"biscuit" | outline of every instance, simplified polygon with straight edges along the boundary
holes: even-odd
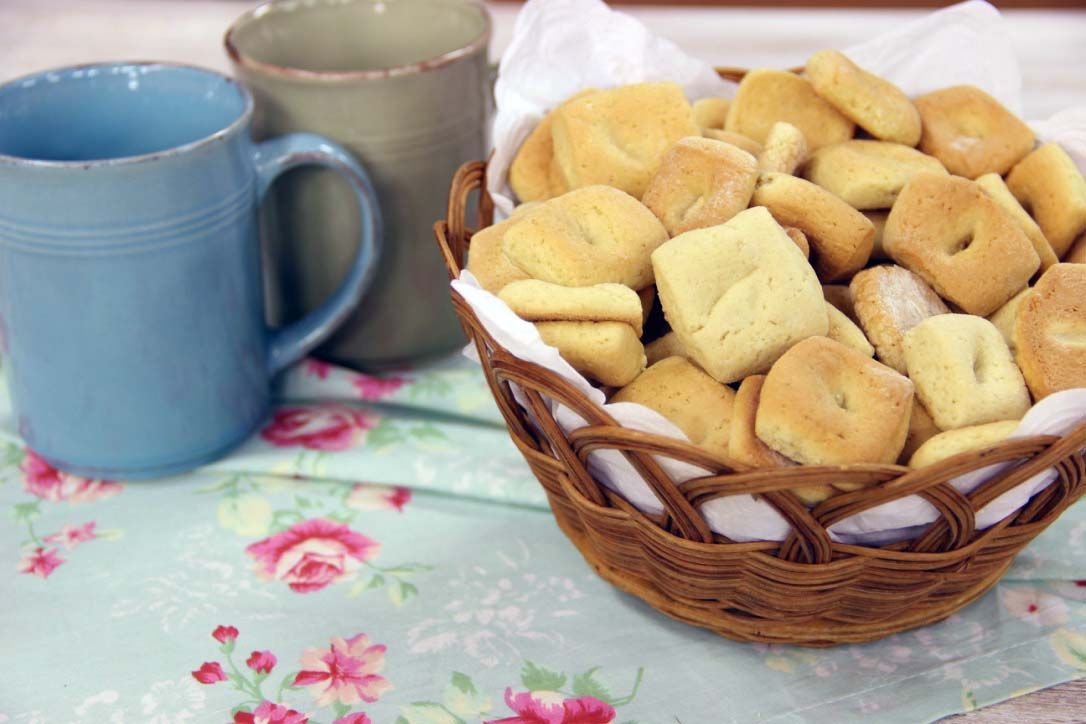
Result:
[[[812,55],[806,63],[805,76],[817,93],[829,102],[839,111],[877,139],[903,144],[912,147],[917,145],[921,136],[921,117],[915,106],[897,86],[862,69],[840,52],[833,50],[823,50]]]
[[[758,406],[755,429],[757,436],[771,448],[789,458],[806,464],[892,463],[897,460],[905,441],[913,395],[913,383],[895,371],[841,344],[824,337],[812,337],[795,345],[778,360],[766,376]]]
[[[703,136],[710,139],[723,142],[728,143],[747,152],[756,157],[762,153],[763,145],[741,134],[713,128],[703,130]]]
[[[1086,265],[1061,263],[1053,266],[1042,275],[1018,311],[1015,327],[1016,356],[1030,390],[1037,401],[1056,391],[1086,386]]]
[[[641,201],[661,220],[671,237],[690,230],[721,224],[748,207],[758,175],[757,162],[753,156],[731,144],[700,137],[689,137],[680,140],[665,154]]]
[[[942,300],[920,277],[904,268],[892,265],[880,265],[859,272],[852,280],[849,288],[856,318],[867,338],[874,346],[879,360],[902,374],[906,372],[903,344],[905,334],[926,318],[950,312]]]
[[[736,394],[732,417],[732,425],[729,441],[729,456],[737,462],[756,468],[771,468],[797,465],[793,461],[770,448],[758,438],[755,432],[755,419],[765,375],[751,375],[743,380]]]
[[[789,226],[784,228],[784,231],[800,250],[803,254],[805,258],[809,258],[810,254],[810,246],[806,236],[801,230],[795,227]]]
[[[794,174],[797,168],[806,161],[808,154],[807,143],[801,131],[790,123],[784,122],[777,122],[772,125],[767,135],[763,150],[758,157],[758,164],[760,172],[776,172]]]
[[[890,258],[886,252],[883,244],[883,240],[886,221],[889,213],[887,210],[868,210],[861,213],[872,223],[875,230],[871,259],[878,260],[889,260]]]
[[[1066,152],[1056,143],[1047,143],[1032,152],[1016,165],[1007,176],[1006,183],[1009,189],[1028,212],[1033,216],[1057,257],[1063,258],[1079,236],[1086,232],[1086,181]]]
[[[685,349],[675,333],[671,331],[651,342],[645,347],[648,365],[652,365],[661,360],[674,356],[687,357]]]
[[[514,265],[524,270],[529,277],[566,286],[584,286],[612,282],[640,289],[653,283],[650,253],[668,238],[667,232],[653,213],[636,199],[617,189],[605,186],[592,186],[575,190],[545,202],[512,220],[503,237],[504,253]]]
[[[544,343],[556,348],[564,359],[578,371],[604,385],[619,387],[628,384],[644,370],[646,362],[644,349],[637,335],[629,324],[618,322],[557,321],[553,322],[539,322],[535,324]]]
[[[1038,225],[1034,220],[1022,207],[1007,187],[1002,177],[994,173],[979,176],[975,182],[1012,217],[1030,240],[1040,259],[1040,268],[1042,272],[1052,265],[1059,262],[1051,246]]]
[[[600,184],[618,188],[638,198],[642,196],[663,155],[680,138],[700,135],[701,131],[695,122],[692,110],[678,83],[661,82],[627,85],[591,94],[569,102],[556,111],[552,127],[555,158],[565,180],[571,189]]]
[[[543,202],[539,201],[526,201],[528,202],[523,202],[515,206],[509,218],[515,218],[538,206]]]
[[[691,231],[673,238],[652,254],[658,292],[666,317],[690,357],[717,381],[729,383],[767,370],[782,353],[799,340],[828,332],[828,322],[819,281],[797,247],[764,208],[749,208],[722,225]]]
[[[841,284],[839,285],[822,285],[823,292],[825,300],[842,312],[854,322],[859,323],[855,310],[854,303],[851,291],[848,285]]]
[[[930,415],[916,396],[914,394],[912,409],[909,421],[909,426],[904,447],[898,459],[899,463],[907,463],[917,449],[925,442],[941,432],[932,419]]]
[[[476,278],[483,289],[496,294],[509,283],[530,278],[526,273],[503,253],[503,235],[512,223],[510,219],[483,229],[473,234],[470,240],[466,267]]]
[[[907,370],[916,388],[916,393],[938,427],[947,430],[1010,419],[1020,419],[1030,407],[1030,399],[1025,382],[1002,336],[992,323],[980,317],[962,314],[945,314],[928,318],[914,327],[905,335],[904,347]]]
[[[945,170],[938,160],[906,145],[868,140],[854,140],[822,147],[814,152],[804,168],[803,176],[810,181],[830,191],[855,208],[860,210],[889,209],[908,180],[921,171],[946,174]]]
[[[1034,147],[1034,135],[1028,126],[982,90],[969,84],[941,89],[916,98],[914,102],[922,120],[922,134],[919,145],[920,150],[939,159],[950,173],[972,179],[991,172],[1004,174]]]
[[[696,124],[703,130],[710,129],[723,129],[730,103],[729,99],[717,97],[707,97],[695,101],[692,105],[692,110]]]
[[[797,227],[804,232],[810,245],[819,277],[825,281],[832,281],[848,277],[863,267],[869,259],[873,245],[874,229],[870,221],[835,195],[808,181],[784,173],[766,173],[759,177],[752,200],[752,205],[765,206],[781,225]]]
[[[1027,287],[1013,297],[988,318],[1000,332],[1012,353],[1016,352],[1016,344],[1014,336],[1015,326],[1018,312],[1022,304],[1031,292],[1031,288]]]
[[[944,298],[971,314],[986,316],[995,311],[1024,287],[1039,267],[1040,260],[1029,239],[1010,215],[975,183],[960,177],[923,172],[914,176],[901,192],[889,215],[884,233],[884,248],[897,263],[917,273]]]
[[[566,287],[538,280],[523,280],[510,283],[501,290],[498,296],[521,318],[530,321],[607,321],[622,322],[630,325],[639,336],[642,332],[643,312],[641,301],[635,291],[622,285],[610,283],[584,287]]]
[[[656,297],[655,286],[651,285],[636,291],[642,311],[642,316],[641,320],[642,326],[647,323],[655,302]]]
[[[1065,263],[1073,263],[1086,264],[1086,235],[1083,235],[1070,249],[1064,259]]]
[[[729,108],[725,126],[725,130],[743,134],[760,143],[765,142],[774,123],[781,121],[787,122],[799,129],[811,150],[851,138],[854,131],[854,124],[814,91],[807,80],[791,72],[771,69],[755,69],[745,75]]]
[[[563,178],[555,160],[552,136],[552,127],[555,111],[551,111],[545,115],[521,145],[510,166],[509,173],[509,183],[514,193],[522,202],[531,201],[542,201],[562,194],[570,189]],[[579,98],[594,93],[597,89],[585,89],[568,99],[559,107]]]
[[[826,336],[830,339],[836,341],[861,353],[868,357],[873,357],[875,353],[874,349],[860,328],[845,314],[827,301],[826,304],[829,326]]]
[[[1005,420],[940,432],[929,439],[912,454],[908,462],[910,468],[922,468],[961,453],[979,451],[1006,440],[1019,427],[1019,420]]]
[[[735,393],[731,388],[716,381],[682,357],[675,356],[664,359],[647,368],[634,380],[620,390],[610,399],[610,403],[625,402],[639,403],[656,411],[680,428],[693,444],[710,452],[727,457],[729,450],[729,440],[732,422]]]

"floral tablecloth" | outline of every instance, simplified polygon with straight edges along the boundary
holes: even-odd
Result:
[[[490,721],[532,724],[927,721],[1086,675],[1086,504],[1074,507],[1027,550],[997,589],[947,622],[871,644],[823,650],[737,644],[671,621],[597,579],[556,528],[534,479],[509,441],[477,367],[458,356],[431,367],[373,378],[308,360],[280,380],[277,409],[259,434],[227,459],[189,475],[136,483],[83,479],[59,473],[24,447],[15,436],[5,396],[0,397],[0,619],[0,722],[194,722],[444,724]]]

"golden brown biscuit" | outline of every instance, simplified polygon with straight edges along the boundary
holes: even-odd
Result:
[[[781,121],[787,122],[799,129],[811,150],[832,143],[847,140],[853,136],[854,124],[814,91],[807,80],[791,72],[769,69],[755,69],[745,75],[729,108],[724,129],[745,135],[760,143],[765,142],[774,123]]]
[[[651,285],[641,289],[636,292],[642,309],[642,326],[647,322],[654,305],[656,297],[655,285]]]
[[[622,285],[610,283],[581,287],[567,287],[538,280],[523,280],[513,282],[505,286],[498,295],[516,315],[528,321],[614,321],[629,324],[639,336],[642,332],[643,312],[640,299],[632,289]]]
[[[839,285],[822,285],[823,292],[825,300],[841,311],[855,323],[859,324],[858,316],[856,314],[852,294],[848,285],[841,284]]]
[[[515,195],[523,202],[545,200],[566,192],[569,188],[561,174],[554,157],[552,134],[552,125],[555,111],[547,113],[522,144],[513,160],[509,170],[509,183]],[[559,107],[579,98],[596,92],[596,89],[585,89],[574,95]]]
[[[899,463],[907,463],[917,449],[926,441],[941,432],[915,394],[909,422],[909,426],[904,447],[898,459]]]
[[[1086,181],[1066,152],[1056,143],[1048,143],[1033,151],[1014,167],[1006,179],[1007,186],[1026,210],[1033,215],[1057,257],[1062,258],[1081,234],[1086,233]]]
[[[1012,217],[1030,240],[1040,259],[1040,268],[1042,272],[1052,265],[1059,262],[1051,246],[1038,225],[1019,203],[1007,187],[1002,177],[994,173],[979,176],[975,182]]]
[[[651,211],[636,199],[617,189],[605,186],[592,186],[574,190],[545,202],[510,221],[503,238],[503,251],[512,263],[534,278],[566,286],[584,286],[612,282],[639,289],[651,284],[653,280],[650,254],[667,239],[667,231]]]
[[[908,331],[928,317],[950,312],[936,293],[917,275],[901,267],[892,265],[880,265],[862,271],[855,275],[849,287],[856,317],[866,336],[874,346],[879,359],[903,375],[906,371],[902,340]]]
[[[1061,263],[1053,266],[1043,274],[1018,311],[1015,328],[1016,358],[1035,400],[1039,400],[1056,391],[1086,386],[1086,265]]]
[[[806,259],[810,257],[810,246],[806,236],[801,230],[795,227],[790,226],[783,227],[785,232],[801,251]]]
[[[731,432],[729,438],[729,455],[734,461],[757,468],[771,468],[797,465],[797,463],[773,450],[758,438],[755,432],[755,419],[765,375],[751,375],[744,379],[740,385],[734,401]]]
[[[1016,352],[1016,343],[1014,337],[1014,333],[1018,311],[1025,300],[1033,290],[1027,286],[988,318],[1000,332],[1012,353]]]
[[[660,337],[646,345],[646,353],[648,364],[652,365],[661,360],[673,356],[688,357],[684,348],[681,342],[672,330],[666,334]]]
[[[875,229],[871,259],[876,260],[889,260],[890,258],[883,245],[883,239],[886,221],[890,212],[886,210],[869,210],[861,213],[871,222]]]
[[[907,463],[910,468],[922,468],[961,453],[983,450],[1007,439],[1019,427],[1019,420],[1005,420],[940,432],[929,439],[915,451]]]
[[[921,120],[917,109],[905,94],[894,84],[862,69],[840,52],[833,50],[822,50],[808,58],[804,75],[818,94],[827,100],[839,111],[877,139],[913,146],[917,145],[921,136]]]
[[[1086,235],[1083,235],[1071,248],[1064,259],[1065,263],[1073,263],[1086,264]]]
[[[860,210],[889,209],[908,180],[921,171],[946,174],[945,170],[938,160],[905,145],[869,140],[853,140],[822,147],[814,152],[804,168],[803,177],[835,194],[855,208]]]
[[[808,147],[805,139],[801,131],[790,123],[784,122],[777,122],[772,125],[766,137],[764,148],[758,158],[759,170],[763,172],[776,172],[794,174],[797,168],[806,161],[808,154]]]
[[[741,134],[717,129],[707,129],[703,131],[703,136],[710,139],[722,142],[728,143],[756,157],[763,152],[763,146],[759,143]]]
[[[995,311],[1024,287],[1039,267],[1040,260],[1029,239],[1007,212],[975,183],[960,177],[923,172],[914,176],[901,192],[888,218],[884,233],[884,248],[896,262],[920,275],[943,297],[970,314],[985,316]]]
[[[1002,336],[992,323],[981,317],[962,314],[945,314],[928,318],[911,329],[905,336],[904,346],[907,371],[916,388],[916,393],[938,427],[945,430],[1009,419],[1020,419],[1030,407],[1030,397],[1021,373],[1016,365]]]
[[[831,281],[846,278],[862,268],[868,261],[873,245],[874,229],[870,221],[835,195],[808,181],[783,173],[760,174],[752,200],[753,205],[766,207],[780,225],[797,227],[805,233],[813,253],[814,264],[822,280]]]
[[[703,131],[707,129],[723,129],[730,103],[729,99],[717,97],[709,97],[697,100],[692,105],[695,122]]]
[[[599,184],[616,187],[640,199],[664,154],[679,138],[701,135],[692,111],[679,84],[663,82],[627,85],[591,94],[569,102],[555,112],[552,128],[555,158],[565,180],[572,189]]]
[[[915,99],[915,104],[921,116],[923,130],[919,146],[922,151],[939,159],[950,173],[973,179],[990,172],[1004,174],[1034,147],[1034,135],[1028,126],[982,90],[969,84],[941,89]]]
[[[683,233],[660,247],[652,255],[658,291],[665,315],[689,356],[717,381],[729,383],[767,370],[780,355],[794,343],[809,336],[827,333],[828,323],[821,290],[813,270],[792,241],[764,208],[752,208],[738,214],[725,224]]]
[[[728,456],[735,394],[731,388],[716,381],[682,357],[675,356],[664,359],[647,368],[634,380],[620,390],[610,399],[610,403],[627,402],[639,403],[656,411],[680,428],[694,445],[724,457]]]
[[[700,137],[689,137],[680,140],[665,154],[644,195],[642,201],[661,221],[672,237],[689,230],[723,223],[747,207],[758,176],[757,162],[753,156],[731,144]]]
[[[860,328],[846,315],[831,304],[826,301],[829,325],[827,337],[853,349],[868,357],[873,357],[875,353],[874,349]]]
[[[621,387],[629,383],[639,375],[645,367],[646,360],[642,344],[631,326],[620,322],[557,321],[553,322],[539,322],[535,324],[544,343],[557,348],[562,357],[579,372],[607,386]]]
[[[755,429],[758,437],[774,450],[798,462],[809,464],[890,463],[897,460],[905,442],[913,394],[913,385],[908,379],[889,368],[841,344],[823,337],[811,337],[795,345],[777,361],[767,375],[761,391]]]
[[[530,278],[528,274],[507,257],[503,251],[503,235],[512,223],[510,219],[480,230],[471,237],[466,268],[475,276],[482,288],[494,294],[511,282]]]

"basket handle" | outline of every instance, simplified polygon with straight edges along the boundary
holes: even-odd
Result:
[[[444,222],[437,222],[434,227],[438,242],[450,279],[458,279],[474,231],[468,228],[466,218],[469,197],[472,192],[478,191],[479,195],[476,220],[476,231],[492,224],[494,207],[492,198],[485,188],[486,162],[480,161],[471,161],[463,164],[458,168],[451,183],[448,197],[446,218]]]

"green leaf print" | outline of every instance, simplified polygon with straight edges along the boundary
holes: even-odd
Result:
[[[567,678],[565,674],[552,671],[526,660],[521,672],[521,682],[530,691],[558,691],[565,685]]]
[[[593,667],[584,673],[574,677],[572,684],[572,692],[577,696],[589,696],[608,703],[612,703],[613,699],[611,694],[606,687],[594,678],[594,673],[599,670],[599,667]]]
[[[36,500],[31,502],[17,503],[12,506],[12,515],[15,521],[20,522],[28,522],[41,516],[40,505],[41,500]]]

